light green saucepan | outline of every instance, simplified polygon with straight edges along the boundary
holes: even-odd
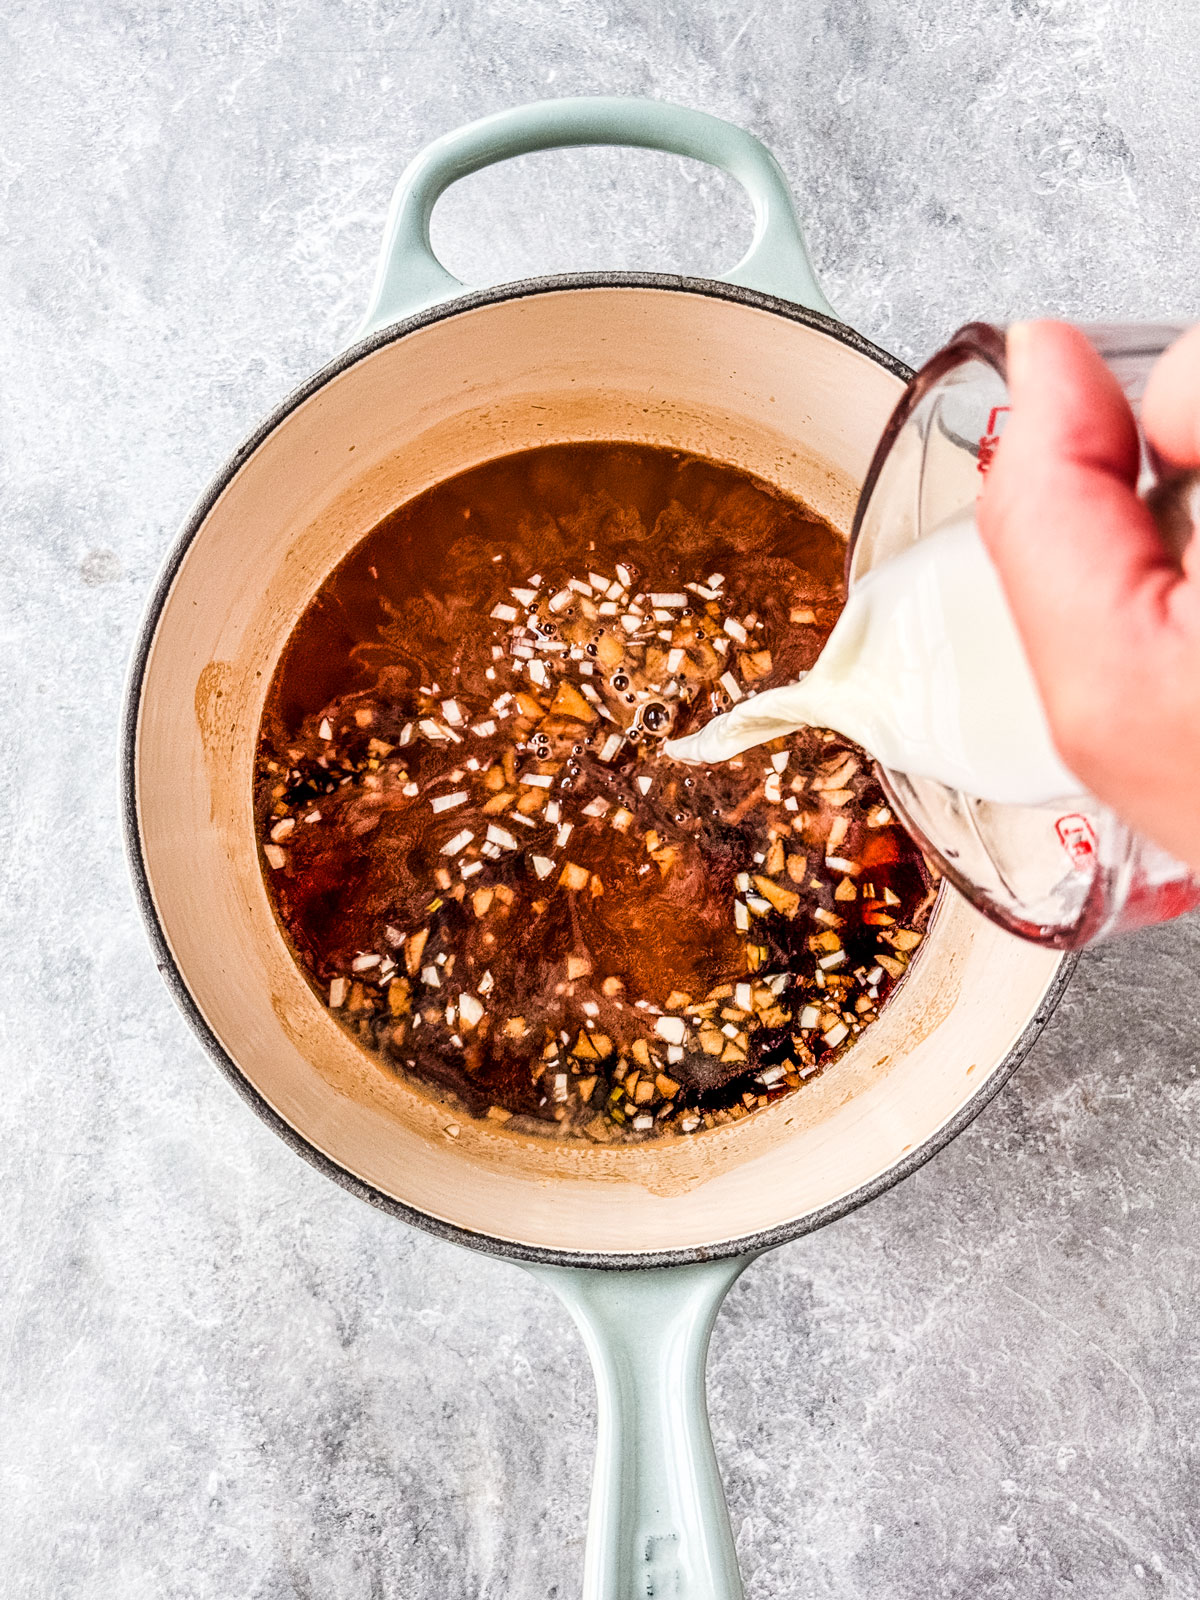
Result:
[[[394,506],[477,462],[542,442],[587,439],[642,440],[727,460],[803,497],[845,531],[876,440],[908,376],[903,366],[836,320],[816,283],[783,174],[769,152],[746,132],[697,111],[635,99],[546,101],[490,117],[439,139],[414,160],[397,188],[369,310],[357,340],[270,416],[221,471],[187,523],[158,583],[135,655],[125,715],[126,831],[136,887],[164,975],[201,1038],[240,1092],[299,1153],[366,1200],[449,1240],[520,1261],[560,1296],[581,1328],[595,1368],[600,1430],[583,1593],[591,1600],[732,1600],[743,1592],[705,1409],[703,1366],[721,1299],[755,1255],[846,1213],[916,1168],[967,1123],[1013,1071],[1058,998],[1066,971],[1055,955],[1016,943],[945,891],[921,954],[881,1018],[833,1069],[794,1095],[732,1126],[639,1149],[567,1149],[486,1123],[448,1139],[445,1108],[377,1072],[312,996],[283,943],[259,876],[251,804],[255,736],[270,675],[293,625],[329,571]],[[429,221],[438,197],[455,179],[525,152],[576,145],[636,145],[698,159],[733,174],[752,200],[756,225],[750,253],[721,281],[627,273],[558,277],[469,292],[438,263],[429,244]]]

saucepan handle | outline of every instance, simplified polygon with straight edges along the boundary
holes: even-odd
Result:
[[[671,1268],[614,1272],[538,1266],[529,1269],[554,1289],[580,1328],[593,1364],[598,1396],[597,1451],[585,1563],[584,1600],[629,1600],[654,1594],[684,1600],[743,1600],[731,1527],[709,1428],[705,1395],[705,1363],[713,1324],[726,1293],[752,1257]]]
[[[723,277],[726,281],[784,297],[819,312],[834,315],[815,278],[785,176],[772,154],[747,131],[707,113],[663,102],[624,97],[582,97],[542,101],[494,114],[442,136],[424,149],[402,175],[390,206],[382,254],[359,338],[466,290],[440,263],[430,246],[430,220],[437,200],[452,183],[484,167],[536,150],[589,145],[637,146],[694,158],[726,171],[741,184],[752,202],[756,229],[747,255]]]

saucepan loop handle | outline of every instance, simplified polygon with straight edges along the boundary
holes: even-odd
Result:
[[[361,337],[465,291],[465,286],[441,265],[430,246],[430,220],[438,198],[456,181],[487,166],[537,150],[590,145],[636,146],[694,158],[726,171],[742,185],[754,207],[755,229],[750,250],[723,280],[786,298],[826,315],[834,315],[816,280],[785,176],[772,154],[747,131],[709,114],[664,102],[624,97],[582,97],[542,101],[494,114],[440,137],[410,163],[397,186],[387,220],[384,245],[366,317],[356,336]]]
[[[591,1357],[597,1388],[597,1450],[585,1563],[583,1600],[625,1600],[654,1595],[686,1600],[744,1600],[733,1538],[709,1428],[705,1395],[705,1365],[712,1327],[724,1297],[752,1256],[645,1271],[604,1271],[542,1266],[528,1269],[552,1287],[576,1320]]]

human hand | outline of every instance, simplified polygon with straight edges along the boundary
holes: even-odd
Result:
[[[1139,441],[1131,410],[1114,377],[1083,334],[1065,323],[1041,321],[1015,324],[1008,331],[1009,418],[978,505],[978,525],[1001,578],[1062,759],[1090,790],[1138,830],[1193,867],[1200,870],[1200,544],[1194,539],[1179,557],[1167,546],[1147,505],[1135,495]],[[1200,469],[1200,331],[1197,326],[1172,345],[1152,370],[1142,404],[1142,427],[1164,462],[1177,469]]]

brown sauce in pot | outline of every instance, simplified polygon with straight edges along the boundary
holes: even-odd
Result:
[[[315,991],[385,1069],[411,1075],[465,1110],[547,1133],[606,1141],[690,1132],[750,1114],[824,1070],[872,1021],[919,947],[935,886],[917,849],[892,819],[865,755],[839,735],[813,729],[712,769],[683,767],[661,756],[661,745],[747,694],[787,682],[812,664],[841,607],[844,546],[836,531],[799,502],[731,466],[648,446],[582,444],[544,447],[481,465],[433,488],[382,521],[326,580],[294,630],[272,681],[260,732],[255,796],[265,881],[292,950]]]

